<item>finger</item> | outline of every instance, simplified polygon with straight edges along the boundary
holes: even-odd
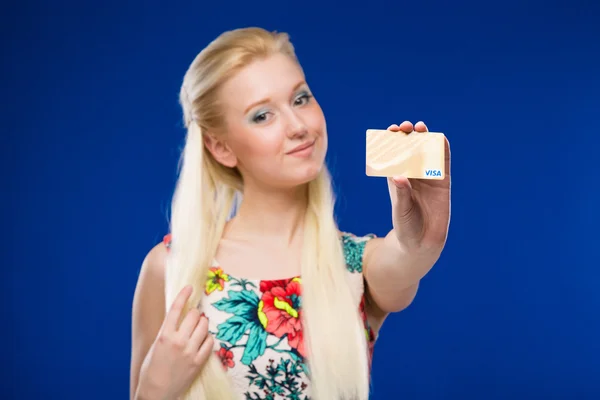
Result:
[[[423,121],[420,121],[416,123],[414,129],[417,132],[428,132],[428,128],[427,127]]]
[[[412,190],[412,186],[409,179],[403,176],[395,176],[390,179],[394,186],[389,189],[395,191],[395,204],[393,205],[394,211],[394,218],[402,220],[405,215],[408,215],[413,207]]]
[[[208,334],[208,319],[204,316],[202,316],[199,322],[192,333],[189,342],[190,349],[194,351],[198,351]]]
[[[187,285],[180,291],[173,302],[169,311],[165,319],[165,328],[170,331],[173,332],[177,330],[177,326],[186,303],[192,293],[193,290],[191,285]]]
[[[451,158],[450,145],[448,140],[446,137],[445,142],[445,172],[446,178],[444,178],[450,180],[451,170],[450,172],[451,165],[450,167]]]
[[[407,177],[395,177],[391,179],[392,185],[391,190],[395,190],[393,201],[393,213],[394,226],[399,239],[406,248],[416,248],[421,240],[423,233],[423,215],[413,196],[413,192],[411,182]]]
[[[213,351],[214,344],[214,340],[212,335],[207,335],[205,340],[203,341],[201,346],[197,354],[196,353],[195,361],[197,365],[204,365]]]
[[[182,322],[178,330],[178,331],[183,337],[188,338],[192,335],[200,320],[200,312],[197,308],[193,308],[189,310],[189,311]]]
[[[399,130],[399,126],[397,124],[393,124],[391,125],[386,129],[392,131],[397,131]]]
[[[414,130],[413,128],[413,124],[409,121],[405,121],[401,123],[399,127],[400,130],[406,133],[410,133]]]

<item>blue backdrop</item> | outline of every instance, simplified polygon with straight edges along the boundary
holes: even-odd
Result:
[[[412,307],[388,319],[375,350],[373,399],[600,399],[600,296],[598,292],[598,155],[600,120],[599,7],[591,1],[415,2],[370,2],[335,6],[332,2],[168,2],[135,0],[94,2],[25,0],[5,7],[0,16],[3,49],[1,139],[4,301],[2,399],[127,399],[129,374],[131,301],[142,258],[167,230],[166,217],[183,136],[177,96],[183,74],[196,53],[223,30],[252,25],[290,32],[312,88],[327,115],[331,145],[329,159],[340,195],[338,210],[342,230],[383,235],[391,226],[389,198],[384,180],[364,176],[364,136],[366,128],[386,128],[390,123],[424,120],[432,131],[443,131],[451,141],[453,186],[452,220],[449,239],[441,260],[424,281]]]

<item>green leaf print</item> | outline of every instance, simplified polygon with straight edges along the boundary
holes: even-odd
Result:
[[[257,288],[256,284],[244,278],[240,279],[230,277],[230,283],[231,287],[235,287],[237,286],[242,287],[243,290],[248,290],[247,286],[250,286],[254,288]]]
[[[277,362],[271,359],[265,369],[265,373],[259,372],[252,363],[249,367],[249,374],[245,377],[249,379],[249,386],[250,390],[257,388],[267,396],[262,398],[258,392],[253,393],[247,392],[245,394],[247,399],[257,399],[264,400],[268,399],[283,398],[293,400],[311,400],[304,393],[308,385],[301,376],[302,368],[298,362],[294,362],[289,359],[282,359]]]
[[[361,238],[356,238],[352,235],[348,234],[343,234],[342,238],[344,254],[347,268],[350,272],[355,273],[357,272],[362,273],[362,259],[364,251],[367,241]],[[374,235],[367,235],[365,238],[369,239],[374,237]]]
[[[218,325],[218,332],[216,336],[217,339],[223,341],[230,343],[231,345],[235,345],[243,336],[246,331],[249,324],[251,324],[247,319],[241,316],[236,315],[230,318],[223,323]]]
[[[256,316],[259,299],[255,292],[248,290],[236,291],[230,290],[228,293],[229,297],[221,299],[213,304],[218,310],[236,315],[237,316],[245,316],[249,320],[253,320]]]
[[[285,389],[279,386],[273,386],[271,390],[273,394],[284,395],[285,393]]]
[[[245,365],[250,365],[255,359],[264,354],[266,347],[266,343],[267,333],[262,326],[256,323],[252,323],[248,325],[250,325],[248,341],[247,341],[241,361]]]
[[[263,389],[267,386],[267,382],[266,378],[262,377],[258,377],[254,382],[254,383],[258,388],[262,390]]]

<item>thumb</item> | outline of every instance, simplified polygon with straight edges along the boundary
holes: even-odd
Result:
[[[412,194],[412,187],[408,178],[400,176],[398,177],[394,177],[390,179],[391,183],[390,192],[392,200],[394,218],[396,223],[404,224],[410,220],[414,211],[414,206]]]
[[[413,191],[412,186],[408,178],[402,177],[393,177],[389,182],[392,205],[393,224],[396,235],[400,243],[408,249],[418,246],[423,234],[424,225],[423,216],[419,206],[413,195]]]

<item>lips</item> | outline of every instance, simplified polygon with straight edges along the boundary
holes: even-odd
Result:
[[[288,155],[296,153],[306,149],[314,145],[316,140],[317,139],[315,139],[300,145],[296,147],[287,153]]]

